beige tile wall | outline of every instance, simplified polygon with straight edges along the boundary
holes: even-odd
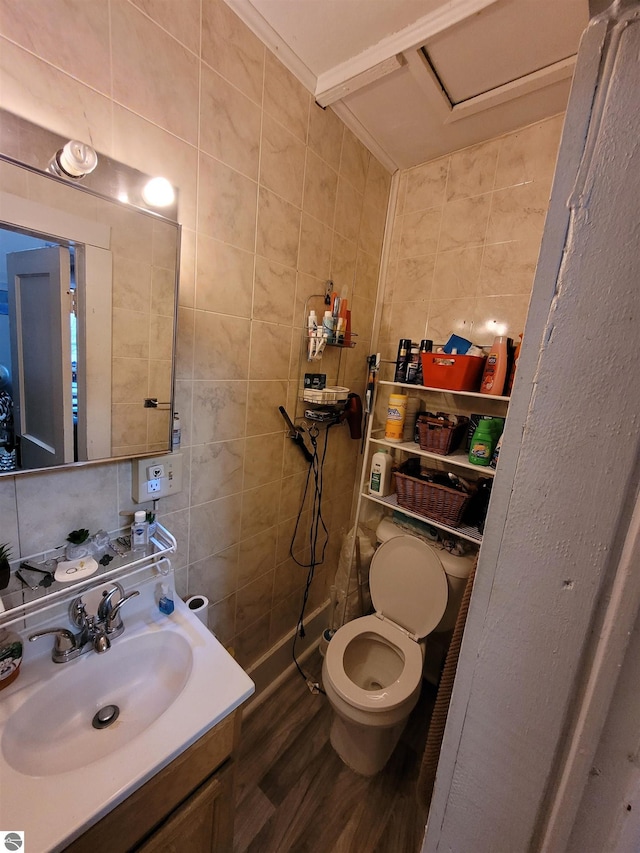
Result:
[[[297,622],[306,571],[293,562],[288,548],[305,485],[305,465],[284,433],[277,405],[295,409],[306,297],[324,290],[324,280],[333,277],[338,291],[348,288],[359,344],[338,362],[334,352],[326,361],[328,371],[362,393],[365,357],[369,348],[390,176],[330,110],[324,111],[221,0],[0,0],[0,104],[5,108],[151,174],[163,174],[180,188],[180,219],[183,224],[175,404],[181,416],[185,470],[184,492],[161,504],[161,515],[180,541],[175,566],[180,594],[203,593],[211,600],[211,625],[223,642],[233,644],[243,665],[253,662]],[[57,544],[75,527],[116,529],[132,505],[130,463],[121,462],[80,469],[0,479],[0,541],[9,541],[24,555]],[[351,504],[357,447],[342,426],[331,431],[325,471],[324,518],[332,536],[326,566],[318,571],[309,607],[323,601]]]
[[[384,297],[380,343],[385,358],[395,359],[399,338],[432,339],[436,344],[445,342],[452,332],[464,336],[482,346],[491,344],[496,334],[506,334],[517,340],[524,327],[547,207],[562,125],[562,115],[405,171],[401,176]]]

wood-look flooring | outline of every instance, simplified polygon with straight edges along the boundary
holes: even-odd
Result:
[[[295,670],[278,690],[244,720],[239,757],[237,781],[234,853],[399,853],[417,853],[421,847],[426,818],[416,803],[415,787],[436,690],[426,683],[399,744],[384,770],[368,780],[347,768],[331,747],[329,739],[331,710],[325,695],[311,693],[302,677]],[[319,679],[322,660],[317,651],[302,668],[314,678]]]

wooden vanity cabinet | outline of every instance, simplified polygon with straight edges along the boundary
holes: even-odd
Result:
[[[190,853],[231,853],[233,846],[235,764],[233,754],[239,742],[241,711],[237,709],[76,840],[64,849],[64,853],[175,853],[186,851]]]

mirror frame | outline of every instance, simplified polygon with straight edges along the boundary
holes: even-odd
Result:
[[[175,360],[176,348],[181,226],[177,219],[178,191],[174,186],[174,202],[169,206],[156,209],[146,203],[142,195],[143,188],[151,176],[116,161],[98,152],[98,167],[82,179],[67,179],[51,172],[49,168],[52,158],[69,140],[0,108],[0,161],[37,174],[64,186],[95,196],[103,200],[148,216],[176,227],[176,245],[173,332],[171,346],[171,389],[170,400],[158,401],[158,408],[168,408],[170,414],[166,450],[153,449],[148,451],[114,456],[111,447],[111,455],[89,460],[81,460],[37,468],[24,468],[0,472],[0,477],[15,476],[130,459],[155,456],[170,451],[175,389]],[[16,224],[16,229],[24,231],[24,226]],[[10,222],[1,227],[11,227]]]

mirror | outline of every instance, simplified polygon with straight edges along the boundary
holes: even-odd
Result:
[[[82,185],[47,173],[49,159],[65,144],[65,140],[0,110],[0,454],[0,473],[16,473],[69,464],[163,453],[170,449],[170,440],[180,227],[174,220],[151,209],[143,209],[141,186],[150,178],[100,155],[95,172],[82,179]]]

